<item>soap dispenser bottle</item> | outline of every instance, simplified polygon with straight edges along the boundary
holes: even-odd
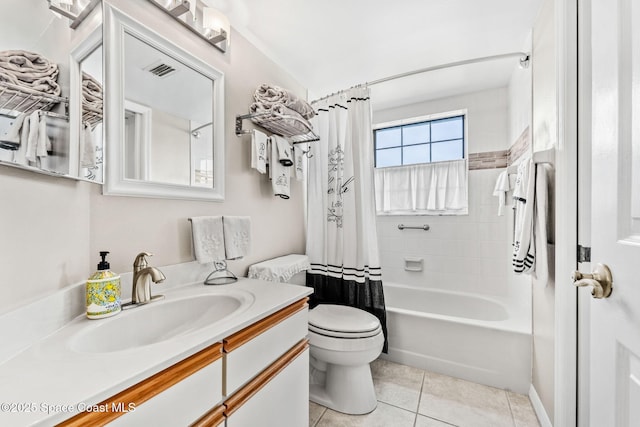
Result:
[[[86,281],[86,314],[89,319],[99,319],[115,315],[121,311],[121,291],[120,276],[109,270],[110,266],[106,259],[108,251],[100,251],[101,260],[97,267],[99,269]]]

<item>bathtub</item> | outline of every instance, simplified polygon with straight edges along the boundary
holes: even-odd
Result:
[[[505,299],[431,289],[423,289],[385,282],[384,286],[389,348],[388,354],[383,354],[381,358],[395,362],[523,394],[528,393],[531,381],[531,329],[530,310],[523,304],[506,303]]]

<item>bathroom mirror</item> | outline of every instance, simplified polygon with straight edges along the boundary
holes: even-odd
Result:
[[[223,73],[117,10],[105,4],[105,37],[106,85],[110,88],[106,95],[106,138],[108,142],[104,194],[219,201],[224,199],[224,130],[223,126],[224,100],[224,78]]]
[[[71,127],[71,139],[78,142],[78,154],[75,160],[78,170],[78,176],[86,180],[99,183],[103,182],[104,139],[103,122],[104,113],[103,100],[104,85],[103,66],[102,25],[98,25],[71,52],[71,88],[70,93],[72,122]]]
[[[2,77],[0,81],[0,164],[55,176],[75,178],[71,157],[75,147],[70,143],[68,102],[69,86],[69,51],[73,35],[66,21],[58,18],[48,10],[47,3],[39,0],[8,0],[0,2],[0,54],[3,58]],[[24,68],[40,74],[42,84],[30,78],[29,74],[9,64],[23,64]]]

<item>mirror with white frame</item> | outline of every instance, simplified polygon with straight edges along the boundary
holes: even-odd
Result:
[[[78,142],[78,157],[76,163],[78,167],[78,175],[85,180],[99,183],[103,182],[104,139],[103,122],[104,111],[103,102],[104,83],[103,68],[102,25],[97,25],[71,52],[71,88],[70,92],[72,123],[71,138]]]
[[[219,201],[224,199],[224,77],[223,73],[117,10],[105,4],[105,53],[107,94],[106,133],[108,142],[104,194],[121,195]]]

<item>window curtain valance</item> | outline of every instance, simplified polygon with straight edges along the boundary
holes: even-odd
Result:
[[[383,168],[375,169],[376,210],[378,215],[461,215],[468,214],[468,171],[466,159],[452,161]]]

